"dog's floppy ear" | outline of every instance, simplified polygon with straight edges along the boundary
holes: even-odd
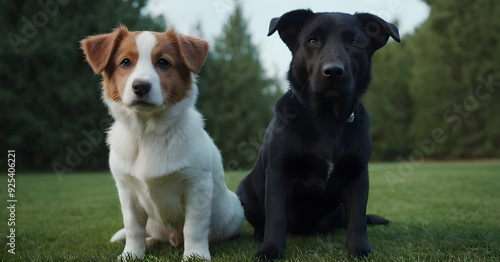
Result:
[[[188,69],[196,74],[197,74],[204,63],[208,53],[209,45],[206,41],[201,39],[189,36],[182,35],[178,35],[179,51],[180,55]]]
[[[128,30],[124,25],[119,25],[113,32],[106,34],[102,34],[98,35],[90,36],[81,41],[81,47],[85,53],[86,59],[92,68],[95,74],[99,74],[103,72],[110,60],[114,50],[120,40],[124,38],[128,34]]]
[[[370,37],[371,41],[370,43],[374,48],[376,50],[382,47],[388,42],[389,36],[393,38],[396,42],[401,42],[398,29],[394,24],[387,22],[381,18],[375,15],[367,13],[356,13],[355,16],[360,20],[364,27],[363,31],[366,35]]]
[[[308,19],[314,14],[311,10],[307,9],[299,9],[286,13],[278,18],[273,18],[270,22],[268,36],[272,35],[277,29],[281,38],[292,52],[296,42],[297,36],[301,28],[306,21]]]

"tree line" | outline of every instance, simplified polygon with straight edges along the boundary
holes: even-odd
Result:
[[[500,109],[500,84],[500,36],[496,33],[500,28],[500,21],[496,15],[500,10],[500,4],[493,0],[471,2],[465,1],[443,0],[438,1],[426,0],[431,9],[430,17],[410,35],[405,36],[401,45],[390,43],[375,54],[372,73],[373,81],[364,101],[373,116],[372,133],[374,143],[373,160],[395,160],[402,159],[418,161],[425,159],[461,159],[500,158],[500,118],[497,113]]]
[[[386,161],[399,160],[490,158],[500,157],[500,116],[500,92],[494,92],[500,88],[500,38],[496,32],[500,31],[500,20],[495,17],[500,12],[500,5],[493,0],[471,2],[448,0],[435,1],[427,0],[432,9],[429,19],[409,35],[405,35],[401,44],[391,42],[374,55],[371,86],[364,98],[365,105],[372,114],[373,160]],[[58,174],[81,170],[107,168],[107,148],[105,142],[105,132],[112,122],[101,100],[100,77],[94,76],[85,62],[78,41],[91,34],[108,32],[119,23],[127,25],[130,30],[164,30],[166,25],[164,17],[152,17],[141,12],[147,1],[133,1],[115,0],[93,5],[84,2],[61,0],[44,1],[12,1],[5,3],[0,11],[0,32],[5,41],[0,41],[0,133],[5,142],[1,144],[3,153],[12,148],[16,150],[18,167],[28,170],[54,170]],[[263,133],[272,116],[272,106],[284,89],[280,80],[285,76],[269,77],[261,64],[258,48],[253,45],[241,7],[237,6],[211,50],[198,78],[200,93],[197,107],[205,116],[207,130],[221,151],[227,169],[249,169],[254,163]]]

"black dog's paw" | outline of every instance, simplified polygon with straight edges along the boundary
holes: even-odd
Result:
[[[355,257],[359,257],[368,256],[369,254],[372,250],[370,247],[355,247],[357,248],[348,249],[348,254],[351,256]]]
[[[347,245],[348,253],[351,256],[355,257],[368,256],[372,249],[368,241],[366,240],[361,240],[359,241],[355,241],[355,243]]]
[[[258,251],[254,260],[255,261],[273,261],[277,259],[280,259],[284,257],[284,250],[279,250],[278,248],[271,246],[262,246]]]

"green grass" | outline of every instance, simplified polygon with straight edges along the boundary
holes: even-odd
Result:
[[[369,226],[368,234],[374,252],[365,261],[500,261],[500,161],[469,162],[426,163],[415,168],[413,173],[391,187],[386,178],[386,172],[398,173],[398,163],[378,163],[370,165],[370,195],[367,212],[381,215],[391,220],[388,226]],[[61,182],[54,174],[18,174],[16,178],[16,255],[7,254],[7,248],[2,249],[0,261],[114,261],[123,249],[123,243],[108,243],[113,233],[122,227],[121,213],[116,189],[111,174],[104,173],[86,173],[64,176]],[[291,236],[287,237],[286,261],[349,261],[345,247],[345,230],[340,230],[335,233],[304,238]],[[252,238],[253,228],[245,221],[241,237],[235,240],[211,244],[210,248],[213,261],[251,261],[260,244]],[[163,244],[148,250],[145,261],[181,261],[183,249]],[[5,207],[0,209],[0,244],[3,248],[6,244],[8,211]],[[247,172],[226,173],[226,179],[231,190],[235,190],[238,182]],[[2,203],[6,206],[6,179],[4,175],[0,190]]]

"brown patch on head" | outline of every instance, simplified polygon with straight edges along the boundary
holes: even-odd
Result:
[[[206,58],[208,51],[208,43],[204,40],[188,36],[179,35],[173,30],[168,30],[163,33],[158,33],[152,32],[155,36],[157,40],[151,54],[151,61],[154,68],[160,79],[160,82],[164,104],[174,104],[179,102],[186,97],[192,86],[191,72],[198,73]],[[141,32],[129,32],[126,27],[120,26],[110,33],[88,37],[80,42],[88,61],[96,74],[103,74],[104,87],[109,98],[116,102],[121,102],[125,87],[128,79],[136,67],[139,56],[136,40],[136,38]],[[170,64],[169,68],[161,67],[159,61],[164,59]],[[127,58],[130,62],[129,66],[122,67],[122,62]]]
[[[135,36],[138,32],[129,32],[125,26],[120,25],[113,32],[106,34],[102,34],[88,37],[81,41],[81,47],[85,53],[86,59],[92,68],[95,74],[102,74],[103,76],[104,87],[106,91],[107,96],[114,101],[121,102],[121,98],[127,77],[132,72],[132,68],[129,68],[128,73],[122,70],[120,58],[131,54],[131,60],[137,61],[137,51],[135,51],[135,56],[134,58],[135,42]]]
[[[110,60],[114,50],[118,45],[121,40],[128,34],[128,29],[124,26],[118,26],[112,33],[90,36],[81,41],[81,47],[83,50],[87,61],[90,65],[96,74],[100,74],[105,68]]]
[[[170,104],[174,104],[179,102],[185,98],[192,85],[191,72],[197,73],[205,61],[208,50],[208,44],[206,41],[192,37],[178,35],[172,28],[163,33],[154,33],[157,39],[156,45],[153,49],[151,56],[152,61],[155,65],[155,69],[160,78],[160,82],[164,99],[164,103]],[[162,59],[167,60],[171,67],[163,69],[158,66],[158,62]]]
[[[129,34],[124,38],[120,42],[116,49],[103,74],[104,80],[104,86],[107,92],[108,97],[117,102],[121,102],[121,98],[124,92],[127,81],[130,75],[136,67],[138,59],[138,52],[135,40],[135,37],[141,32],[129,32]],[[124,69],[121,65],[126,58],[130,61],[130,67]]]

